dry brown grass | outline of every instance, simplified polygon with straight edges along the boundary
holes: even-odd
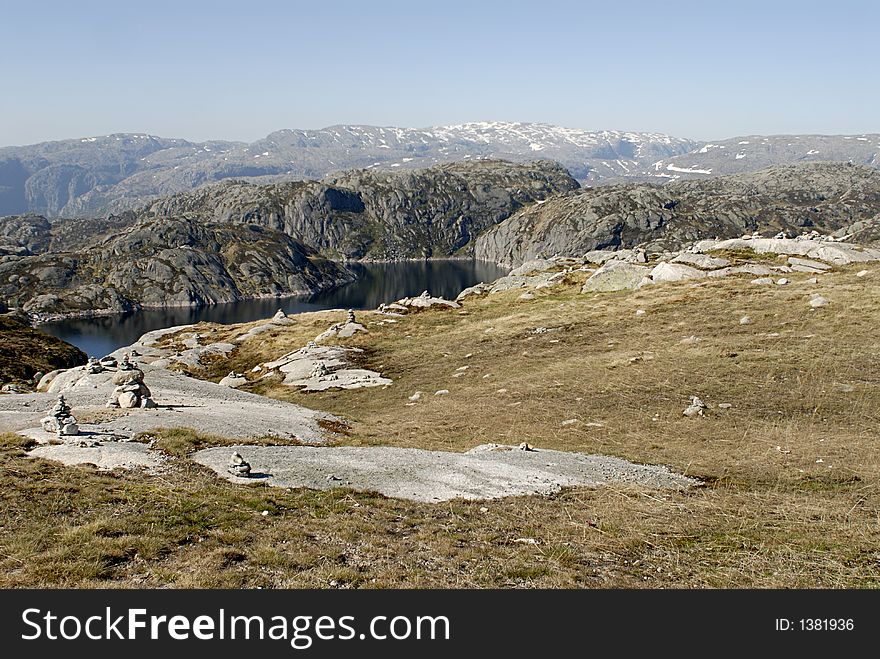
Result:
[[[555,496],[425,505],[343,490],[324,492],[234,486],[182,457],[173,458],[174,470],[163,478],[62,467],[24,458],[15,438],[7,435],[0,475],[6,517],[0,523],[0,586],[142,586],[393,587],[877,587],[880,573],[880,362],[878,269],[861,279],[845,268],[810,286],[800,274],[786,287],[752,286],[747,279],[675,284],[624,294],[580,295],[576,284],[538,293],[535,301],[517,302],[518,291],[470,302],[460,311],[420,313],[393,325],[370,326],[370,334],[351,342],[364,348],[363,362],[395,380],[389,388],[305,394],[269,381],[249,385],[253,390],[335,413],[349,422],[333,439],[337,443],[463,450],[484,442],[531,443],[537,447],[611,454],[641,462],[661,463],[705,479],[707,486],[679,494],[618,487],[572,489]],[[299,347],[343,314],[298,315],[296,324],[240,348],[229,363],[212,366],[211,377],[250,367]],[[686,419],[680,414],[693,394],[711,406],[704,418]],[[213,440],[177,433],[177,455]],[[809,312],[808,293],[816,289],[832,301],[829,306]],[[415,406],[405,405],[416,390],[426,393]],[[740,326],[739,317],[748,314],[754,322]]]

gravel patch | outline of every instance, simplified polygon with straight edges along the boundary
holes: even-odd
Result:
[[[379,492],[385,496],[422,502],[438,502],[458,498],[475,500],[534,494],[550,494],[569,486],[596,486],[617,483],[634,484],[657,488],[683,488],[697,485],[700,481],[677,474],[662,466],[642,465],[611,457],[549,450],[518,450],[514,447],[485,445],[466,453],[458,453],[386,447],[233,446],[207,449],[194,453],[191,459],[212,469],[220,476],[236,483],[264,483],[272,486],[293,488],[304,487],[324,490],[340,487]],[[232,452],[239,452],[251,466],[251,478],[241,478],[226,472]]]

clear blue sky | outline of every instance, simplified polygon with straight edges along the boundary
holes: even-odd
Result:
[[[677,0],[638,2],[628,0],[527,2],[344,0],[303,2],[154,0],[147,2],[0,0],[0,146],[119,132],[146,132],[174,138],[254,140],[280,128],[318,128],[337,123],[420,126],[483,120],[546,122],[578,128],[658,131],[702,140],[760,133],[880,133],[880,2],[869,0],[725,2]]]

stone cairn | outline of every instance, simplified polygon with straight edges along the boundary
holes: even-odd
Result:
[[[63,395],[59,395],[58,400],[49,412],[47,416],[41,419],[42,428],[47,432],[54,432],[60,438],[64,436],[74,436],[79,434],[79,427],[76,418],[72,415],[70,406],[66,402]]]
[[[158,407],[152,398],[150,390],[144,383],[144,373],[131,360],[127,353],[122,359],[112,379],[113,384],[117,385],[106,405],[109,408],[153,408]]]
[[[683,415],[688,417],[703,416],[706,406],[701,399],[695,396],[691,396],[691,404],[683,411]]]
[[[92,375],[99,374],[104,371],[104,368],[100,361],[95,358],[90,358],[86,367],[87,373]]]
[[[226,470],[233,475],[239,477],[246,478],[250,477],[251,465],[237,452],[233,452]]]
[[[357,323],[354,311],[352,309],[348,309],[347,312],[347,323]]]
[[[332,380],[338,379],[337,375],[333,374],[323,361],[317,360],[309,377],[319,380],[327,379]]]
[[[109,355],[102,358],[99,362],[103,368],[116,368],[118,364],[116,359]]]

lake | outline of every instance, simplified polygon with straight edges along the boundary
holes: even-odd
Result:
[[[172,326],[198,323],[203,321],[229,324],[247,322],[270,317],[280,308],[289,314],[338,308],[375,309],[382,303],[388,303],[404,297],[418,295],[427,290],[433,295],[454,299],[462,289],[482,281],[489,282],[507,274],[507,270],[493,263],[468,260],[438,260],[373,264],[350,264],[360,277],[356,282],[308,297],[258,299],[196,308],[151,309],[128,314],[64,320],[40,325],[39,329],[78,347],[91,356],[100,357],[132,343],[148,331]]]

